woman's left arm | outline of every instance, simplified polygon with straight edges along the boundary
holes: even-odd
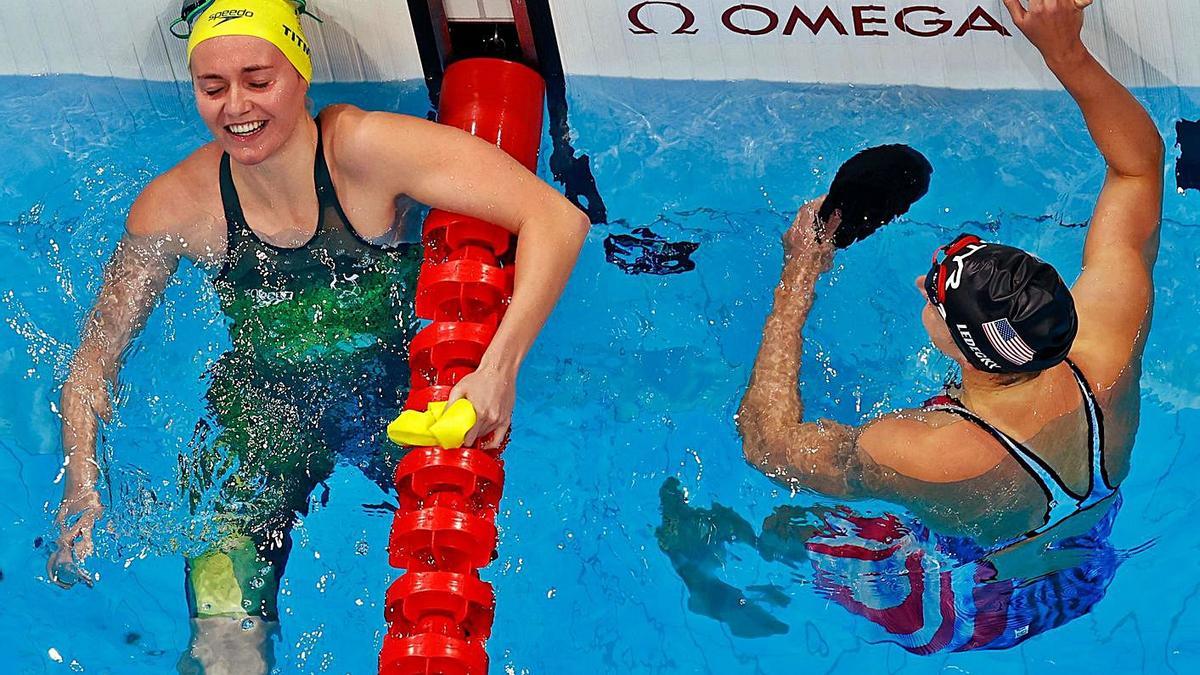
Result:
[[[398,195],[402,193],[434,208],[475,217],[507,229],[517,235],[516,272],[512,301],[478,370],[458,383],[449,399],[468,398],[476,409],[478,421],[465,440],[467,445],[491,435],[488,447],[498,447],[507,433],[515,401],[515,380],[524,358],[563,291],[591,225],[586,216],[559,193],[503,151],[460,130],[416,118],[385,113],[360,113],[350,133],[348,164],[359,167],[364,181]]]

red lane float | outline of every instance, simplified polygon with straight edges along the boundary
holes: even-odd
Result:
[[[380,656],[380,675],[486,675],[489,665],[484,643],[491,633],[495,602],[493,588],[479,578],[478,570],[495,558],[497,542],[495,520],[505,475],[498,451],[476,449],[413,448],[399,463],[394,476],[399,502],[388,546],[390,565],[407,570],[387,591],[384,615],[388,625]],[[405,409],[424,411],[431,401],[446,401],[453,386],[477,368],[512,297],[515,241],[507,230],[474,218],[433,210],[423,226],[425,255],[416,290],[416,315],[432,322],[415,336],[410,346],[411,385]],[[438,121],[464,130],[500,147],[531,170],[535,170],[542,132],[545,84],[534,70],[512,61],[479,58],[456,62],[445,71]]]

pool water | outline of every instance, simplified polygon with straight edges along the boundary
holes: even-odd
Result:
[[[1073,277],[1104,168],[1066,94],[737,83],[652,82],[579,77],[568,84],[575,146],[588,155],[612,222],[594,228],[570,285],[522,372],[502,509],[499,557],[484,575],[497,586],[498,606],[490,652],[495,673],[557,673],[1040,672],[1058,668],[1102,672],[1181,672],[1200,666],[1200,531],[1190,518],[1198,503],[1200,372],[1192,363],[1200,343],[1192,327],[1200,282],[1200,193],[1178,193],[1169,174],[1156,315],[1146,359],[1141,430],[1111,543],[1128,554],[1102,601],[1087,615],[1009,650],[919,657],[873,639],[865,622],[814,591],[811,569],[768,560],[747,542],[776,507],[823,504],[815,495],[791,495],[744,464],[732,419],[748,377],[781,263],[780,237],[800,203],[823,192],[840,163],[865,146],[901,142],[925,152],[935,168],[930,192],[907,216],[837,257],[835,270],[820,282],[801,376],[809,413],[852,423],[921,400],[941,384],[949,363],[928,347],[917,316],[924,301],[912,286],[934,247],[964,229],[1032,250]],[[170,673],[188,636],[180,554],[200,546],[174,473],[203,409],[204,371],[229,344],[214,294],[201,271],[185,265],[127,357],[118,396],[121,410],[100,444],[108,465],[109,530],[100,537],[96,588],[58,589],[44,581],[45,545],[60,494],[57,399],[78,334],[129,206],[143,185],[208,138],[191,107],[190,88],[173,84],[62,76],[0,80],[0,256],[5,261],[0,288],[0,523],[0,645],[17,672]],[[283,633],[277,652],[283,673],[373,673],[383,629],[381,602],[395,572],[385,562],[391,500],[353,467],[343,466],[313,496],[311,513],[299,526],[282,593]],[[696,245],[692,270],[669,275],[629,274],[605,259],[604,238],[641,229]],[[314,87],[312,99],[425,115],[428,101],[420,82]],[[666,518],[692,517],[665,546],[688,551],[716,586],[735,589],[721,621],[706,613],[661,545]],[[1171,148],[1177,120],[1200,118],[1200,91],[1139,91]],[[713,527],[738,522],[733,535]]]

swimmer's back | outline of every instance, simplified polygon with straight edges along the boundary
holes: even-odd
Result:
[[[934,527],[998,543],[1042,525],[1048,501],[1044,490],[991,432],[957,414],[939,410],[911,409],[890,414],[867,426],[857,441],[866,462],[878,465],[864,472],[865,487],[877,495],[906,505]],[[1116,488],[1129,475],[1134,440],[1139,422],[1141,364],[1150,318],[1153,258],[1131,257],[1103,267],[1094,258],[1073,289],[1081,330],[1068,359],[1078,367],[1095,396],[1100,420],[1103,470],[1110,484]],[[1085,404],[1069,365],[1065,363],[1046,370],[1035,379],[1009,388],[986,408],[970,408],[986,423],[1032,451],[1075,495],[1087,494],[1090,488],[1089,433]],[[1118,286],[1099,272],[1121,270]],[[1121,303],[1122,311],[1113,312],[1113,303]]]
[[[935,530],[975,537],[985,544],[1004,541],[1042,527],[1047,515],[1047,496],[1042,486],[991,432],[962,416],[942,410],[912,409],[893,413],[868,426],[858,440],[865,461],[877,465],[863,472],[870,492],[910,508]],[[1069,366],[1062,364],[1046,371],[1011,398],[985,410],[971,409],[988,424],[1024,446],[1041,459],[1072,493],[1086,496],[1092,487],[1088,421],[1082,396]],[[1117,487],[1127,474],[1137,407],[1136,380],[1101,393],[1091,384],[1101,411],[1103,464],[1108,482]],[[1077,364],[1085,374],[1086,363]]]
[[[1162,192],[1162,175],[1152,163],[1145,174],[1121,174],[1111,168],[1089,226],[1083,258],[1083,269],[1072,290],[1080,328],[1068,359],[1077,366],[1095,396],[1100,421],[1103,471],[1112,487],[1119,486],[1129,473],[1139,415],[1142,360],[1153,309],[1153,270],[1158,250]],[[1046,493],[1001,443],[982,426],[945,411],[907,410],[889,415],[866,427],[858,440],[865,462],[878,464],[863,473],[869,491],[905,504],[933,524],[991,541],[1001,541],[1039,526],[1046,512]],[[998,430],[1028,448],[1057,474],[1072,493],[1087,494],[1090,481],[1087,416],[1069,364],[1059,364],[1032,380],[1009,388],[986,408],[970,410]]]

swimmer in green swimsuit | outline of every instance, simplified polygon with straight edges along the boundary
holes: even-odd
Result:
[[[480,418],[466,439],[498,444],[509,427],[519,366],[564,287],[587,232],[588,219],[558,193],[500,150],[459,130],[400,115],[332,105],[315,119],[305,110],[311,67],[307,51],[294,48],[300,4],[284,0],[245,0],[263,20],[207,21],[199,14],[188,54],[198,111],[215,139],[146,186],[131,210],[61,394],[65,476],[56,551],[48,562],[48,577],[63,586],[92,581],[82,566],[93,551],[93,529],[102,512],[95,445],[100,420],[107,420],[121,359],[183,258],[211,270],[234,346],[209,372],[208,417],[181,463],[181,482],[199,513],[211,514],[208,551],[187,561],[188,597],[193,614],[192,643],[180,666],[187,672],[266,673],[271,665],[270,640],[276,629],[275,595],[289,549],[288,528],[316,485],[330,474],[338,457],[347,457],[383,484],[389,462],[382,430],[401,404],[408,377],[406,345],[414,330],[412,296],[419,251],[400,243],[398,200],[411,199],[440,209],[485,219],[519,235],[513,299],[477,372],[462,379],[450,396],[470,399]],[[227,10],[219,0],[195,11],[205,14]],[[282,20],[288,34],[275,35]]]

